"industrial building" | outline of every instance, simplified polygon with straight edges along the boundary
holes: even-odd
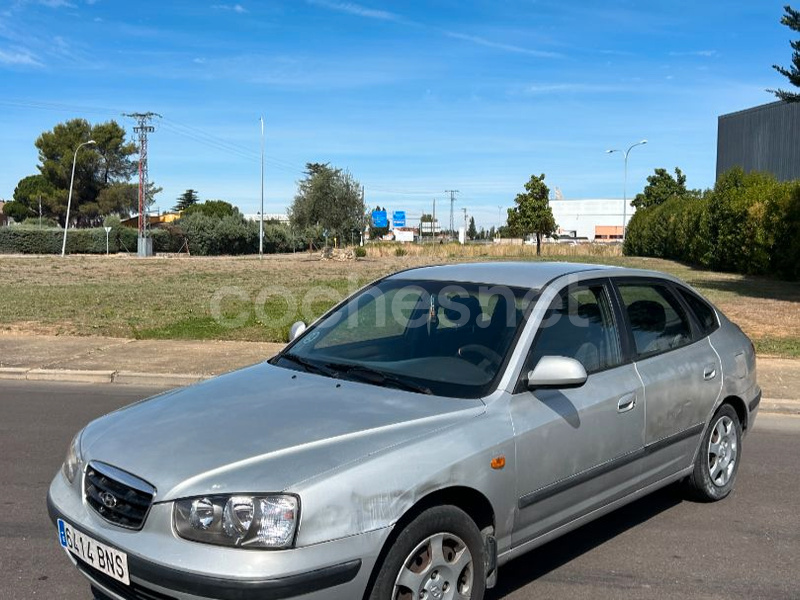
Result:
[[[559,227],[558,234],[589,241],[606,242],[622,242],[623,215],[627,224],[635,211],[629,204],[624,211],[625,204],[622,199],[558,199],[549,201],[556,223]]]
[[[720,116],[718,120],[717,161],[716,174],[717,178],[735,166],[741,167],[745,172],[758,171],[771,173],[780,181],[800,179],[800,107],[800,103],[788,103],[779,101]]]
[[[266,223],[289,224],[289,216],[285,213],[264,213],[264,222]],[[258,213],[249,213],[244,215],[244,218],[249,221],[258,222],[261,215]]]

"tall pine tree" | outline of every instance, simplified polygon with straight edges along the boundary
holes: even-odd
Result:
[[[793,51],[792,56],[792,64],[788,69],[778,65],[773,65],[773,68],[786,77],[793,86],[800,87],[800,40],[795,40],[790,42]],[[800,12],[793,9],[788,5],[784,7],[785,13],[780,22],[796,32],[800,32]],[[768,90],[775,94],[780,99],[787,102],[800,102],[800,94],[781,90]]]
[[[173,209],[175,211],[183,211],[193,205],[197,204],[199,200],[198,192],[192,189],[188,189],[177,198],[177,202]]]

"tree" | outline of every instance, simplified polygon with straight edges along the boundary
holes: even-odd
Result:
[[[7,203],[4,209],[4,213],[19,222],[33,215],[39,216],[39,204],[41,200],[42,216],[47,217],[52,215],[51,205],[53,201],[53,195],[55,191],[42,174],[28,176],[19,181],[14,191],[12,202]]]
[[[475,223],[474,217],[470,216],[469,225],[466,233],[469,239],[473,240],[477,238],[478,234]]]
[[[791,84],[796,87],[800,87],[800,40],[794,40],[790,42],[792,49],[792,64],[788,69],[778,65],[773,65],[773,68],[788,79]],[[784,7],[785,14],[782,17],[780,22],[795,32],[800,32],[800,11],[793,10],[789,4]],[[787,102],[800,102],[800,94],[781,90],[767,90],[773,93],[780,99]]]
[[[537,243],[537,255],[541,254],[541,238],[554,233],[557,227],[549,202],[549,189],[544,182],[545,174],[538,176],[532,175],[529,181],[524,185],[526,192],[518,194],[515,199],[516,206],[508,210],[508,228],[512,235],[524,237],[529,234],[535,234]]]
[[[330,167],[327,163],[306,163],[306,177],[298,182],[298,190],[289,211],[290,224],[297,230],[305,230],[311,228],[321,228],[327,231],[329,237],[335,237],[341,240],[350,239],[351,233],[363,231],[366,210],[361,193],[361,186],[348,171]]]
[[[180,212],[185,210],[191,206],[197,204],[199,201],[198,191],[192,189],[188,189],[177,198],[177,202],[172,210]]]
[[[669,199],[676,196],[682,197],[690,194],[685,185],[686,177],[678,167],[675,167],[675,178],[665,168],[656,168],[654,174],[647,177],[648,184],[644,189],[642,193],[638,193],[630,205],[639,210],[660,205]]]
[[[186,217],[195,214],[201,214],[212,218],[221,219],[228,217],[237,217],[243,219],[239,210],[230,203],[220,200],[208,200],[203,203],[195,203],[186,208],[182,213],[182,217]]]
[[[137,152],[135,144],[125,142],[125,130],[114,121],[92,125],[84,119],[74,119],[57,125],[50,131],[43,132],[34,142],[39,154],[39,176],[26,177],[17,186],[20,196],[19,201],[29,205],[33,199],[32,190],[36,192],[37,210],[38,214],[38,193],[42,194],[43,214],[59,220],[62,224],[65,216],[74,157],[75,165],[75,177],[72,202],[73,212],[78,222],[93,218],[99,208],[98,197],[101,191],[114,184],[126,183],[136,170],[136,165],[131,156]],[[95,145],[83,146],[75,156],[76,147],[90,139],[96,141]],[[82,205],[94,203],[98,206],[88,206],[81,210]]]

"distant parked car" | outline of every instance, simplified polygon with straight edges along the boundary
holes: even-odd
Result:
[[[683,479],[701,500],[721,500],[731,492],[742,456],[742,434],[753,426],[760,398],[753,346],[744,334],[699,294],[675,278],[655,272],[563,263],[493,263],[424,267],[387,276],[350,297],[306,329],[297,323],[290,344],[270,361],[184,389],[168,392],[98,419],[77,434],[48,494],[48,508],[68,556],[88,579],[97,598],[136,599],[479,599],[497,580],[500,564],[652,491]]]

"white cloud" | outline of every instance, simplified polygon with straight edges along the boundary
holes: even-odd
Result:
[[[8,65],[27,66],[42,67],[42,63],[33,55],[26,51],[7,51],[0,49],[0,64]]]
[[[710,58],[718,56],[718,52],[715,50],[699,50],[697,51],[674,51],[669,53],[669,56],[678,57],[684,56],[688,56]]]
[[[230,11],[235,12],[239,14],[244,14],[248,12],[246,8],[240,4],[220,4],[212,5],[213,9]]]
[[[307,0],[307,4],[361,17],[396,22],[415,27],[426,27],[425,25],[405,18],[399,14],[383,10],[369,8],[362,5],[350,2],[336,2],[329,0]],[[562,54],[531,49],[509,44],[492,41],[482,37],[430,27],[433,30],[448,37],[499,50],[543,58],[561,58]]]
[[[524,54],[541,58],[563,58],[562,54],[546,51],[535,50],[514,45],[496,42],[477,36],[446,30],[442,33],[449,37],[482,46],[514,53]]]
[[[65,0],[38,0],[38,4],[51,8],[75,8],[74,4]]]
[[[581,83],[566,82],[562,83],[542,83],[530,85],[524,88],[523,92],[528,94],[537,95],[543,95],[561,93],[612,93],[628,91],[632,88],[629,86],[602,84],[591,84]]]
[[[351,2],[333,2],[326,0],[308,0],[309,4],[329,9],[354,15],[362,17],[382,20],[397,21],[401,20],[400,16],[394,13],[388,11],[373,9]]]

